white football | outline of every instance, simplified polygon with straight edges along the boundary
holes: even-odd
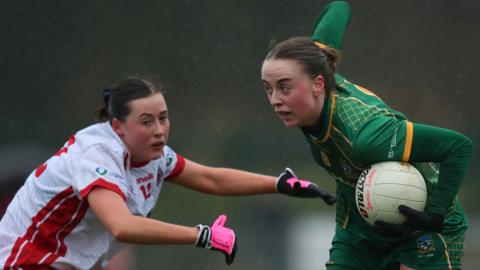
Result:
[[[400,224],[406,220],[405,216],[399,212],[398,206],[403,204],[419,211],[424,211],[427,199],[427,190],[424,178],[416,168],[411,164],[400,162],[380,162],[370,166],[362,172],[357,182],[355,195],[356,205],[360,214],[368,223],[373,224],[376,220],[380,220],[391,223]]]

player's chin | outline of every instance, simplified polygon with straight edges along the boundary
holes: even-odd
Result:
[[[162,156],[163,152],[163,147],[161,148],[154,147],[156,148],[152,148],[152,149],[149,156],[150,156],[150,160],[154,160],[160,158]]]
[[[284,119],[281,119],[283,123],[287,128],[291,128],[299,126],[299,122],[294,119],[288,119],[282,118]]]

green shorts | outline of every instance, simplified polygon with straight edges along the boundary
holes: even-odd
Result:
[[[464,249],[464,229],[459,233],[452,235],[444,235],[436,233],[426,233],[412,237],[401,242],[395,243],[376,243],[363,239],[359,239],[355,236],[349,237],[348,232],[337,225],[336,232],[330,251],[330,259],[326,264],[327,270],[368,270],[372,269],[385,270],[399,270],[400,263],[416,270],[439,270],[462,269],[462,264]]]

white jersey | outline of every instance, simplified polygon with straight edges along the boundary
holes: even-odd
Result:
[[[109,260],[121,249],[122,244],[115,240],[89,207],[86,198],[93,187],[102,187],[113,191],[123,198],[132,214],[146,217],[155,205],[165,179],[174,177],[181,173],[185,164],[185,159],[166,145],[161,157],[146,164],[130,164],[129,154],[124,144],[113,130],[108,122],[89,126],[71,137],[61,150],[30,174],[25,183],[15,196],[0,223],[0,268],[5,269],[21,269],[25,266],[36,266],[41,265],[58,269],[90,269],[98,260]]]

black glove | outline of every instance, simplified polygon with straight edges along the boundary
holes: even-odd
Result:
[[[417,234],[423,231],[430,231],[441,232],[443,228],[443,218],[441,215],[432,213],[425,212],[421,212],[404,205],[400,205],[398,209],[403,214],[408,218],[404,223],[400,224],[394,224],[382,221],[379,220],[375,221],[375,228],[379,233],[395,234],[401,236],[408,236],[412,235]]]
[[[233,230],[223,226],[228,218],[224,215],[220,215],[213,223],[211,226],[201,224],[197,225],[199,231],[195,245],[199,247],[208,249],[213,250],[221,251],[225,256],[226,263],[229,265],[233,263],[237,250],[237,239],[235,234]]]
[[[278,177],[276,187],[278,192],[283,193],[290,196],[301,197],[305,198],[320,197],[329,205],[333,205],[336,201],[336,197],[333,195],[323,190],[317,185],[309,181],[303,180],[298,179],[290,168],[286,168],[284,172]]]

